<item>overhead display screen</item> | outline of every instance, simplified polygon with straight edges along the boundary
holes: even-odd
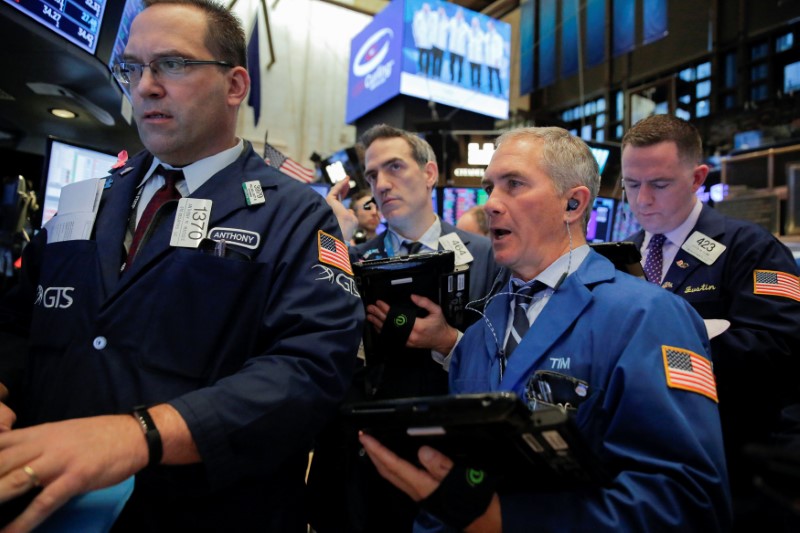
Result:
[[[397,95],[402,94],[502,119],[508,118],[509,105],[511,28],[509,24],[442,0],[393,0],[351,42],[351,50],[346,121],[351,123]]]
[[[49,29],[90,53],[94,55],[97,45],[97,38],[100,32],[106,0],[3,0],[6,4],[10,5]]]

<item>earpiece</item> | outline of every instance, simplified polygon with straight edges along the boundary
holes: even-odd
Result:
[[[567,204],[566,211],[571,211],[577,209],[579,205],[579,201],[574,198],[572,198],[568,200]]]

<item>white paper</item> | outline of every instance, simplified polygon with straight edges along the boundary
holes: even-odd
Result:
[[[704,319],[704,321],[709,339],[711,339],[719,335],[725,331],[729,328],[731,324],[728,320],[722,319]]]
[[[105,181],[105,178],[94,178],[76,182],[66,185],[61,189],[57,213],[46,225],[48,243],[72,240],[85,240],[90,238]]]

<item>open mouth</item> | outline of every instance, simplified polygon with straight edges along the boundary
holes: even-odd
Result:
[[[501,239],[507,235],[511,233],[510,231],[505,229],[496,228],[491,230],[492,237],[495,239]]]

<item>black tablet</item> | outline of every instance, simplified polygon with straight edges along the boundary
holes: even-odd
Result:
[[[547,491],[606,483],[608,477],[601,464],[591,453],[567,412],[556,406],[531,411],[514,393],[495,393],[404,398],[343,405],[342,411],[355,429],[362,429],[408,460],[415,462],[418,448],[424,444],[432,446],[464,466],[484,469],[500,476],[502,488]]]
[[[469,291],[469,269],[455,269],[454,251],[447,250],[435,252],[356,262],[352,265],[357,288],[365,306],[380,300],[389,304],[391,311],[380,335],[376,334],[371,327],[366,327],[364,345],[367,364],[380,363],[393,357],[402,357],[403,349],[416,317],[424,317],[427,313],[412,303],[411,294],[424,296],[441,306],[448,323],[458,328],[463,322],[464,309],[468,301]]]
[[[645,275],[641,263],[641,254],[635,243],[628,241],[622,242],[612,242],[594,243],[588,244],[591,248],[611,261],[617,269],[640,278],[645,279]]]

